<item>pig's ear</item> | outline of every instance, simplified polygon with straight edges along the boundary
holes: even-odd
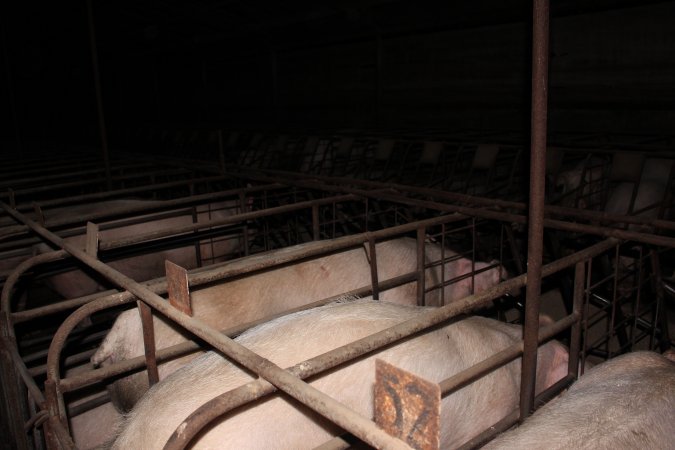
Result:
[[[549,325],[554,323],[554,321],[549,315],[542,313],[539,316],[539,327],[541,327]]]
[[[565,346],[556,341],[551,341],[543,346],[538,353],[537,372],[537,376],[535,390],[537,395],[553,385],[568,374],[568,370],[569,352]]]

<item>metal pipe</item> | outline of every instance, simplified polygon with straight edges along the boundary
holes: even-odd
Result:
[[[526,299],[524,325],[524,351],[522,364],[520,402],[520,421],[528,417],[534,406],[537,354],[538,328],[541,288],[541,269],[543,254],[544,206],[545,188],[547,113],[548,66],[549,0],[534,0],[533,13],[532,100],[531,134],[530,189],[528,228],[528,243]]]

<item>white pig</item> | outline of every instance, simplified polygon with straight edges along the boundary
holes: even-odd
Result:
[[[69,418],[70,433],[78,449],[83,450],[93,449],[103,444],[114,437],[115,425],[122,420],[122,416],[109,401],[96,407]],[[72,408],[97,396],[98,392],[93,393],[85,392],[74,392],[68,400],[68,407]],[[87,364],[81,366],[75,367],[66,371],[68,376],[76,375],[92,369],[91,364]]]
[[[375,375],[375,359],[379,358],[434,382],[439,382],[519,341],[521,334],[520,327],[481,317],[470,317],[415,338],[313,379],[311,385],[368,418],[373,416],[373,383]],[[287,367],[414,317],[427,308],[413,307],[360,300],[352,302],[332,304],[282,317],[252,329],[237,338],[238,342],[282,367]],[[111,448],[161,449],[177,426],[195,409],[209,400],[255,378],[213,352],[209,352],[155,385],[128,416]],[[269,449],[312,448],[341,433],[339,428],[283,395],[256,402],[235,414],[231,414],[199,436],[193,449]],[[521,360],[517,360],[443,399],[441,410],[441,448],[452,448],[468,440],[512,411],[518,403]],[[540,348],[537,372],[537,392],[549,386],[567,373],[567,352],[558,342],[551,342]]]
[[[195,245],[188,246],[148,253],[110,261],[110,266],[137,281],[143,281],[164,275],[166,259],[186,268],[193,268],[197,266]],[[100,231],[100,239],[108,241],[127,238],[133,236],[193,224],[192,216],[189,214],[118,227]],[[103,289],[98,281],[78,269],[50,277],[48,283],[57,292],[65,298],[73,298],[91,294]],[[226,236],[200,242],[201,259],[211,263],[212,259],[221,260],[222,256],[231,254],[239,248],[240,242],[230,236]],[[89,205],[84,205],[60,210],[52,217],[59,217],[64,214],[82,215],[116,207],[131,206],[146,203],[142,200],[115,200]],[[209,205],[202,205],[197,207],[198,222],[229,217],[233,212],[228,201]],[[86,235],[77,235],[64,239],[69,243],[84,249],[86,243]],[[39,244],[35,247],[38,254],[51,250],[46,244]]]
[[[645,449],[675,449],[675,364],[662,356],[651,352],[636,352],[622,355],[594,367],[571,386],[569,390],[540,409],[517,428],[503,434],[487,445],[484,449],[610,449],[614,450]]]
[[[191,295],[194,316],[219,329],[223,329],[260,319],[325,298],[339,295],[348,291],[370,285],[371,281],[370,267],[365,250],[361,247],[271,270],[204,289],[194,291]],[[144,351],[141,321],[136,307],[120,315],[92,359],[93,364],[104,365],[143,355]],[[376,244],[379,281],[414,271],[416,267],[416,240],[409,238],[400,238]],[[148,388],[147,375],[143,372],[115,381],[110,390],[113,403],[123,411],[130,409]],[[176,331],[160,318],[154,317],[155,339],[158,349],[186,341],[184,335]],[[416,281],[381,293],[380,300],[411,305],[416,305]],[[497,284],[504,269],[498,266],[475,276],[475,293]],[[445,287],[446,303],[471,294],[471,277]],[[445,280],[471,272],[471,261],[463,257],[445,265]],[[159,366],[159,377],[163,378],[190,360],[193,355],[170,361]],[[437,284],[441,281],[440,265],[426,271],[426,287]],[[425,244],[427,261],[435,261],[441,258],[441,248],[435,244]],[[440,290],[429,292],[426,301],[428,305],[441,305]],[[488,263],[476,262],[476,269],[487,267]],[[446,249],[446,257],[452,253]]]

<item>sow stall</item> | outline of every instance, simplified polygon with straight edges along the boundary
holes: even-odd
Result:
[[[316,239],[310,247],[292,248],[283,253],[269,252],[242,258],[233,262],[195,269],[188,274],[191,289],[200,289],[201,284],[258,271],[276,264],[287,264],[344,248],[365,245],[371,249],[371,284],[355,292],[361,295],[376,294],[397,283],[416,282],[419,304],[435,286],[424,286],[423,272],[446,261],[426,261],[418,255],[418,270],[393,280],[378,280],[376,253],[372,251],[375,242],[399,235],[415,236],[419,250],[424,248],[427,235],[442,244],[465,243],[465,255],[475,262],[478,254],[496,258],[518,276],[485,292],[444,306],[414,323],[402,324],[395,334],[398,338],[406,332],[414,332],[463,312],[469,312],[480,306],[503,304],[502,295],[526,284],[518,251],[518,229],[513,237],[512,223],[524,223],[523,204],[503,202],[426,189],[376,183],[301,176],[296,174],[249,172],[236,174],[252,185],[247,192],[281,192],[277,196],[253,195],[253,211],[233,216],[230,222],[255,221],[273,215],[265,206],[306,211],[304,219],[281,219],[294,231],[251,240],[250,250],[258,245],[262,251]],[[63,394],[132,370],[148,369],[150,379],[157,361],[198,348],[193,342],[155,352],[150,341],[146,342],[146,356],[78,375],[64,377],[61,368],[61,356],[75,356],[60,349],[79,323],[92,313],[140,299],[182,325],[187,325],[196,335],[229,354],[237,346],[199,320],[180,313],[154,294],[165,294],[168,288],[162,278],[142,285],[125,278],[80,250],[70,247],[70,252],[129,292],[110,291],[49,308],[63,309],[84,305],[64,322],[56,333],[46,366],[29,369],[14,347],[5,346],[3,376],[16,382],[14,374],[19,373],[21,389],[5,394],[22,405],[21,397],[15,395],[28,389],[30,401],[24,415],[16,418],[16,429],[47,421],[49,446],[59,441],[68,444],[67,412],[62,399]],[[563,230],[596,234],[610,238],[543,266],[544,281],[574,268],[572,310],[555,324],[539,331],[541,339],[548,339],[574,323],[570,341],[570,375],[561,386],[576,376],[577,361],[597,354],[606,359],[638,342],[637,333],[631,335],[627,347],[600,353],[621,330],[631,327],[651,336],[650,349],[668,343],[667,332],[658,320],[664,312],[662,294],[645,318],[634,312],[617,323],[616,312],[621,306],[615,300],[597,314],[609,324],[601,343],[591,342],[586,331],[593,324],[581,314],[597,301],[597,276],[593,273],[604,253],[614,253],[620,244],[619,238],[661,245],[664,251],[673,247],[672,238],[565,221],[549,217],[546,226]],[[14,325],[38,316],[47,310],[10,312],[3,303],[5,343],[11,342]],[[335,350],[331,355],[354,356],[389,341],[379,334],[366,342]],[[306,388],[293,381],[277,383],[280,373],[273,369],[263,375],[288,392],[305,392]],[[523,348],[516,348],[495,357],[470,372],[482,374],[493,361],[507,362],[519,356]],[[340,426],[360,437],[371,427],[366,424],[354,425],[339,416]],[[444,392],[451,392],[453,384],[464,385],[464,374],[442,385]],[[296,373],[308,375],[322,366],[299,365]],[[33,221],[30,228],[49,240],[54,237]],[[32,379],[45,373],[47,377],[45,393]],[[245,324],[225,332],[234,336],[252,324]],[[246,364],[255,370],[256,357],[249,354]],[[517,411],[501,425],[507,427],[517,419]],[[550,216],[569,210],[550,207]],[[357,200],[341,208],[337,200]],[[658,270],[653,272],[655,286],[660,286]],[[196,421],[189,429],[196,431],[204,423]],[[255,222],[257,231],[265,229],[264,221]],[[576,212],[579,219],[599,217]],[[23,222],[23,217],[7,208],[7,212]],[[664,221],[663,228],[672,230],[673,224]],[[314,305],[332,300],[328,299],[315,299]],[[210,417],[220,409],[207,408]],[[497,308],[508,318],[508,308]],[[617,280],[616,274],[610,274],[609,280]],[[81,361],[89,356],[80,356],[73,359]],[[459,280],[440,280],[449,284]],[[277,228],[278,221],[267,228]],[[37,447],[41,442],[36,431]],[[334,412],[324,411],[333,418]]]

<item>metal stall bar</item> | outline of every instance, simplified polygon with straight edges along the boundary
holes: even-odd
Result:
[[[479,294],[466,297],[443,307],[427,311],[414,318],[318,356],[287,369],[298,377],[304,379],[361,356],[458,315],[489,304],[495,298],[526,284],[527,276],[523,274],[486,290]],[[218,396],[203,405],[195,411],[181,424],[165,446],[165,450],[177,450],[185,448],[201,429],[219,417],[243,405],[276,391],[275,387],[266,380],[259,379],[248,383]],[[618,241],[614,239],[609,239],[583,250],[546,265],[542,269],[542,276],[548,276],[603,252],[617,245]],[[560,323],[552,324],[548,327],[556,332],[563,326],[569,326],[571,319],[563,319]]]
[[[347,429],[368,443],[378,448],[409,449],[410,447],[398,439],[388,435],[369,420],[361,416],[337,401],[304,383],[296,377],[218,332],[201,321],[180,313],[163,299],[148,289],[66,242],[43,227],[22,215],[12,211],[5,203],[0,203],[5,210],[18,220],[20,220],[41,236],[64,249],[111,281],[125,288],[147,304],[180,325],[185,327],[246,368],[275,383],[277,387],[296,399],[303,402],[313,410],[335,422],[339,426]],[[49,413],[52,418],[59,417],[65,428],[63,399],[59,396],[58,373],[48,372],[48,381],[46,387],[50,400],[56,396],[59,405],[49,402]],[[50,368],[58,365],[48,359]]]
[[[528,227],[528,244],[526,297],[524,325],[524,350],[521,375],[520,414],[521,421],[528,417],[534,406],[534,393],[536,374],[538,335],[539,330],[538,326],[541,289],[541,268],[543,256],[544,206],[545,186],[546,142],[547,114],[549,6],[549,0],[534,0],[533,11],[532,100],[531,134],[530,191]]]
[[[440,211],[461,213],[467,217],[473,216],[501,221],[524,224],[527,220],[525,216],[506,212],[472,207],[461,206],[409,198],[401,195],[391,189],[385,189],[374,191],[344,187],[336,190],[364,197],[373,198],[417,206],[421,206]],[[597,235],[607,238],[611,237],[660,246],[675,247],[675,239],[670,237],[630,231],[615,228],[575,223],[552,219],[544,219],[543,223],[545,227],[568,231]],[[295,183],[302,186],[322,189],[321,184],[317,183],[299,181]],[[675,222],[667,222],[670,227],[675,227]],[[615,216],[620,218],[624,216]]]
[[[318,189],[328,190],[333,189],[344,191],[356,188],[347,188],[351,185],[354,185],[396,193],[402,198],[412,200],[406,193],[412,193],[431,198],[439,198],[449,201],[501,210],[528,210],[528,204],[519,202],[474,196],[458,193],[392,183],[385,183],[374,181],[340,177],[329,177],[316,175],[306,179],[300,179],[300,174],[275,170],[253,171],[242,168],[243,174],[231,174],[235,176],[244,176],[254,179],[281,182],[278,178],[262,175],[263,172],[285,177],[284,183],[305,184],[312,183]],[[544,205],[545,216],[557,215],[594,221],[605,222],[624,222],[630,224],[648,225],[667,230],[675,230],[675,222],[666,220],[614,214],[590,210],[580,210],[575,208],[552,205]],[[326,187],[331,184],[338,185]],[[361,190],[360,192],[369,192]]]

